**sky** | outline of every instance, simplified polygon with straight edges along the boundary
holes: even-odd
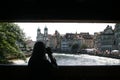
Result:
[[[33,23],[29,23],[25,22],[27,23],[23,22],[25,23],[16,23],[14,24],[18,24],[23,31],[26,35],[26,37],[32,37],[30,38],[34,41],[36,41],[37,31],[38,27],[39,28],[41,29],[41,33],[45,33],[44,32],[45,25],[48,29],[48,34],[49,34],[53,35],[55,32],[56,29],[60,34],[73,33],[89,32],[90,34],[94,34],[94,32],[99,32],[104,31],[104,30],[107,26],[108,25],[112,26],[113,30],[114,28],[115,23],[44,23],[46,22],[42,23],[35,23],[31,22]]]

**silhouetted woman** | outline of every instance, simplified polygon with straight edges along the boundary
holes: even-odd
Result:
[[[51,77],[51,73],[52,69],[57,68],[57,64],[55,58],[53,57],[51,49],[48,47],[49,48],[45,48],[45,44],[42,42],[39,41],[35,43],[32,54],[28,62],[28,66],[30,70],[31,76],[30,77],[34,79],[43,78],[43,79]],[[47,53],[48,57],[47,59],[46,55]],[[49,61],[48,59],[49,57]]]

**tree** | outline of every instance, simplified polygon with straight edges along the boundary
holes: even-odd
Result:
[[[78,51],[79,47],[80,46],[76,43],[77,44],[73,44],[72,47],[72,53],[76,53]]]
[[[0,63],[5,63],[3,64],[8,63],[9,63],[9,58],[14,57],[21,59],[25,59],[24,60],[26,59],[25,56],[20,49],[19,43],[20,44],[24,44],[25,36],[25,35],[18,25],[17,24],[4,22],[5,23],[0,23]]]
[[[86,49],[87,47],[87,45],[86,44],[82,44],[81,47],[81,49]]]

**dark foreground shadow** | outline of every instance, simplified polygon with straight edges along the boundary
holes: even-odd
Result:
[[[34,73],[38,75],[39,79],[38,78],[37,80],[51,80],[49,79],[54,80],[120,80],[120,66],[59,66],[59,69],[55,70],[52,71],[52,74],[49,75],[52,75],[51,78],[46,76],[42,76],[42,74],[40,73],[35,73],[34,71],[33,75]],[[0,80],[32,80],[32,78],[30,76],[29,70],[27,66],[21,65],[20,66],[14,65],[15,66],[11,65],[7,65],[9,66],[3,65],[1,66],[0,67]],[[36,77],[35,79],[34,77],[34,80],[36,80]]]

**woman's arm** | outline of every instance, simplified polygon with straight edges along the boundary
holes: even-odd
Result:
[[[51,48],[49,47],[47,48],[46,49],[47,53],[49,58],[50,58],[51,63],[55,65],[56,67],[57,65],[57,63],[55,58],[52,54]]]
[[[55,58],[52,54],[48,54],[49,57],[52,64],[55,64],[53,65],[57,66],[57,63]]]

